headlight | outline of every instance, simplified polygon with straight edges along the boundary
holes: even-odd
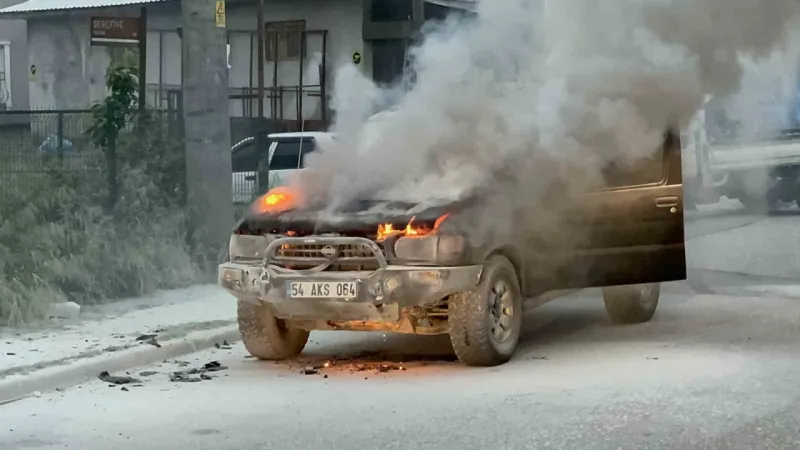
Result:
[[[395,253],[398,258],[405,261],[424,262],[448,264],[456,262],[464,252],[464,236],[448,234],[432,234],[434,235],[416,236],[408,236],[400,238],[395,242],[394,249]]]

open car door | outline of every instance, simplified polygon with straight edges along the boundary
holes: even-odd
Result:
[[[681,150],[680,135],[671,132],[666,134],[662,148],[632,167],[609,167],[605,172],[606,182],[602,189],[585,195],[576,211],[570,218],[585,237],[572,248],[565,249],[555,282],[558,288],[577,288],[665,282],[686,279],[686,271]]]

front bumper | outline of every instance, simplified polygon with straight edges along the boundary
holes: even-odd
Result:
[[[363,238],[316,237],[312,238],[281,238],[270,243],[263,260],[237,261],[220,264],[218,272],[218,283],[233,295],[245,301],[264,302],[270,304],[277,318],[304,320],[390,322],[400,320],[402,309],[415,306],[433,305],[450,295],[475,287],[479,282],[483,266],[432,267],[389,265],[377,246],[373,242]],[[314,245],[363,245],[374,249],[374,257],[380,267],[372,271],[295,271],[270,263],[277,247],[288,244]],[[351,299],[292,298],[288,294],[288,283],[297,281],[308,282],[343,281],[355,281],[358,287],[357,296]]]

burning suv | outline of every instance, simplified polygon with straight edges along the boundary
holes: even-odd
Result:
[[[295,207],[294,194],[288,187],[275,188],[254,202],[251,214],[237,225],[229,243],[229,260],[219,266],[219,283],[238,299],[239,326],[245,347],[253,356],[267,360],[279,360],[299,356],[313,330],[375,331],[432,335],[449,334],[456,355],[465,365],[492,366],[505,363],[513,356],[523,325],[523,307],[538,306],[576,288],[601,287],[606,308],[613,322],[627,324],[646,322],[654,315],[660,295],[660,282],[686,279],[683,220],[680,139],[669,133],[660,152],[636,167],[607,178],[603,187],[581,195],[574,207],[562,209],[558,227],[524,227],[478,239],[464,231],[471,218],[485,214],[492,200],[481,196],[431,207],[390,202],[366,201],[334,214],[319,209]],[[563,239],[569,230],[583,229],[580,239]]]

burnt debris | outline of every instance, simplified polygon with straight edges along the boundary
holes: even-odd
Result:
[[[141,381],[137,379],[129,376],[116,376],[110,375],[108,371],[103,371],[98,375],[98,379],[113,385],[122,385],[136,383]]]
[[[218,361],[212,361],[205,364],[200,368],[194,368],[187,370],[173,372],[170,376],[170,381],[177,382],[197,382],[214,379],[207,373],[211,373],[226,370],[229,368],[223,365]]]

